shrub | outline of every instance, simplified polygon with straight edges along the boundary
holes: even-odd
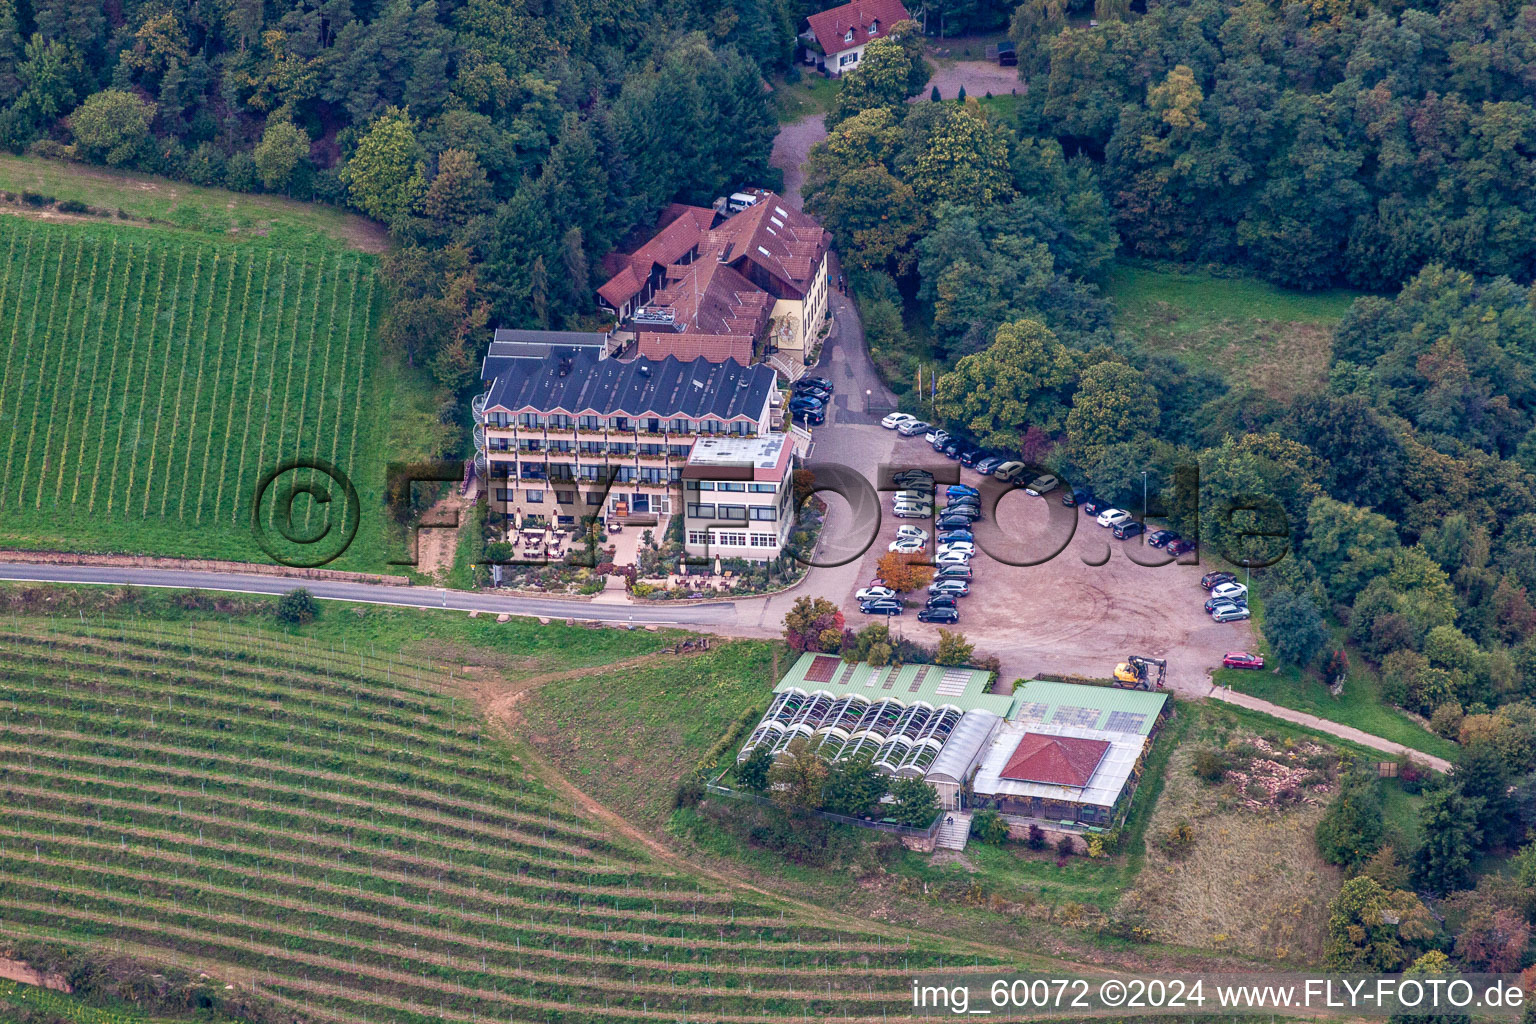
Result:
[[[1091,859],[1103,859],[1108,855],[1105,846],[1103,838],[1099,836],[1093,836],[1088,839],[1087,846],[1087,856]]]
[[[1009,825],[996,810],[986,809],[976,813],[971,823],[971,835],[981,842],[999,846],[1009,838]]]
[[[1059,857],[1066,858],[1075,854],[1076,850],[1076,844],[1072,836],[1068,835],[1063,835],[1056,841],[1055,848]]]
[[[680,782],[674,796],[674,806],[679,809],[696,806],[702,801],[706,792],[702,781],[693,777],[687,777]]]
[[[226,163],[225,184],[230,190],[246,193],[252,193],[257,191],[259,180],[259,174],[255,160],[250,152],[240,151],[231,156]]]
[[[307,589],[299,588],[284,594],[276,606],[275,615],[280,621],[295,625],[304,625],[314,620],[319,615],[319,606],[315,599]]]
[[[974,645],[968,641],[962,633],[941,628],[939,630],[939,640],[935,662],[941,666],[957,666],[966,664],[974,653]]]
[[[1190,768],[1197,777],[1209,783],[1216,783],[1223,780],[1230,766],[1230,757],[1224,752],[1207,746],[1196,751]]]
[[[1178,859],[1188,854],[1197,839],[1193,825],[1186,820],[1180,820],[1168,829],[1158,840],[1158,845],[1171,858]]]
[[[1028,828],[1028,832],[1026,843],[1029,849],[1038,851],[1044,849],[1046,845],[1046,836],[1044,831],[1039,825],[1031,823]]]
[[[150,139],[150,126],[156,114],[156,105],[142,100],[135,94],[120,89],[106,89],[87,98],[69,117],[70,128],[80,153],[89,159],[104,162],[112,166],[123,166],[134,162],[141,157]]]
[[[50,205],[55,202],[54,197],[47,195],[24,190],[21,194],[22,203],[35,207],[41,207]]]
[[[1458,735],[1464,716],[1463,708],[1458,702],[1451,700],[1436,707],[1430,719],[1430,727],[1436,733],[1447,738],[1453,738]]]
[[[79,200],[61,200],[57,202],[56,207],[59,211],[67,213],[86,214],[91,213],[91,207]]]

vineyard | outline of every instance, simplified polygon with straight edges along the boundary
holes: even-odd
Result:
[[[0,338],[5,339],[0,385],[0,545],[271,561],[252,537],[250,507],[259,477],[293,456],[319,457],[351,473],[364,500],[377,507],[383,472],[370,445],[375,405],[366,399],[376,360],[370,341],[381,297],[371,256],[331,248],[296,252],[252,241],[235,244],[162,230],[51,224],[0,217]],[[304,469],[283,479],[298,486],[292,535],[315,536],[342,503],[324,506],[302,491]],[[340,564],[381,563],[378,516],[363,516],[356,545]]]
[[[82,617],[9,619],[0,642],[0,772],[7,812],[0,826],[0,934],[15,940],[80,943],[207,972],[305,1019],[349,1021],[754,1021],[903,1018],[912,971],[986,966],[932,944],[808,922],[790,909],[675,871],[582,818],[482,729],[474,705],[437,685],[453,669],[355,642],[321,642],[222,620],[165,621]]]

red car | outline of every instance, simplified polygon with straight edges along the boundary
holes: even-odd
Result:
[[[1165,550],[1170,554],[1176,557],[1195,551],[1197,545],[1193,542],[1183,538],[1179,538],[1168,543]]]
[[[1262,669],[1264,664],[1263,657],[1245,652],[1230,652],[1223,657],[1223,667],[1238,669]]]

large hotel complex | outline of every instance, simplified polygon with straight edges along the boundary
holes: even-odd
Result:
[[[789,473],[809,436],[788,424],[781,385],[800,375],[826,322],[828,234],[773,193],[756,193],[752,205],[737,213],[674,205],[663,212],[656,235],[633,253],[615,259],[615,275],[598,290],[599,301],[617,320],[606,333],[497,330],[481,369],[488,388],[474,403],[477,468],[492,506],[520,522],[570,528],[589,516],[650,524],[683,513],[689,552],[763,561],[780,554],[793,519]]]

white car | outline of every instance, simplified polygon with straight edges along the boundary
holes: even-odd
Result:
[[[1242,603],[1246,605],[1248,589],[1244,584],[1229,582],[1218,585],[1211,590],[1211,597],[1230,601],[1234,603]]]
[[[1016,476],[1022,473],[1026,468],[1024,462],[1014,461],[1008,461],[999,465],[994,469],[992,474],[994,478],[1002,482],[1010,482]]]
[[[926,547],[925,542],[912,537],[899,537],[888,545],[888,551],[904,554],[915,554],[924,551]]]
[[[940,444],[948,440],[950,436],[947,431],[939,428],[935,428],[924,434],[924,440],[931,445]]]
[[[893,511],[895,516],[899,518],[931,518],[934,510],[930,504],[903,503],[898,502],[894,507]]]
[[[1099,514],[1096,521],[1102,527],[1109,528],[1133,519],[1129,512],[1115,508],[1109,508]]]
[[[893,430],[899,427],[903,424],[917,421],[916,417],[909,414],[899,413],[892,413],[883,418],[881,422],[882,427]]]
[[[913,538],[921,542],[926,542],[929,535],[927,531],[919,527],[911,525],[901,525],[896,532],[897,539],[908,538]]]
[[[896,492],[892,501],[897,504],[929,504],[932,500],[932,490],[907,489]]]
[[[881,586],[872,586],[860,589],[856,593],[856,599],[862,603],[873,600],[884,599],[894,599],[898,596],[895,591],[890,588]]]
[[[935,557],[934,562],[935,566],[958,565],[968,565],[973,555],[968,552],[956,550],[942,552]]]
[[[974,556],[976,548],[973,542],[967,541],[954,541],[938,545],[938,553],[941,555],[946,553],[955,552],[963,553],[969,556]]]

